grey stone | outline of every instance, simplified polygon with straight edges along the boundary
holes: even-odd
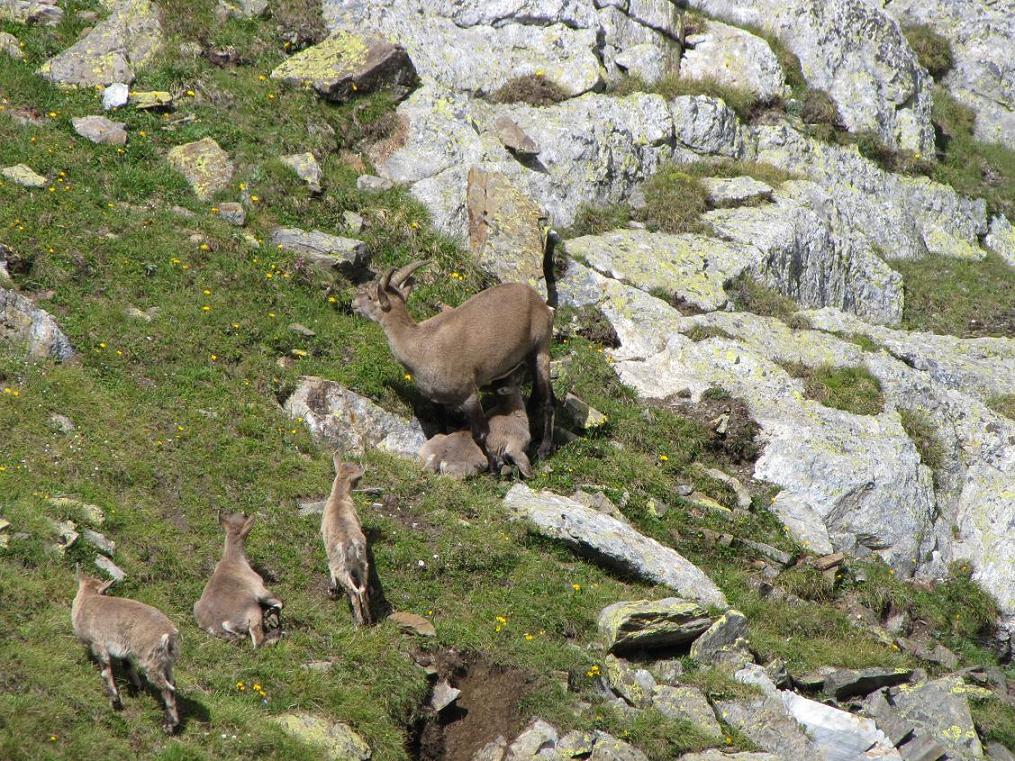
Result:
[[[382,192],[390,189],[394,187],[394,183],[389,179],[370,175],[362,175],[357,178],[356,186],[359,191],[373,193]]]
[[[596,741],[588,761],[648,761],[647,756],[635,747],[613,736],[601,731],[596,731]]]
[[[115,122],[100,116],[92,116],[73,118],[72,123],[75,130],[78,134],[96,144],[115,145],[121,146],[127,143],[127,135],[124,122]]]
[[[433,710],[438,713],[452,704],[458,697],[462,693],[459,689],[452,687],[446,679],[441,679],[434,688],[431,697],[430,705]]]
[[[285,401],[284,409],[291,418],[301,417],[313,437],[321,446],[344,453],[360,455],[370,448],[377,448],[401,456],[414,459],[425,440],[421,426],[417,420],[407,420],[382,409],[369,400],[347,389],[335,382],[316,377],[304,376],[291,396]]]
[[[855,761],[859,759],[879,759],[885,761],[902,761],[901,757],[887,737],[872,720],[811,700],[789,691],[781,691],[780,695],[787,712],[806,730],[815,748],[815,758],[821,758],[827,761]]]
[[[744,614],[734,609],[729,609],[692,643],[690,650],[690,656],[698,660],[707,661],[712,659],[721,651],[731,647],[747,634],[748,620]]]
[[[45,177],[37,173],[27,165],[23,163],[3,168],[0,172],[4,177],[13,182],[24,187],[36,189],[45,187],[48,181]]]
[[[129,97],[129,88],[128,84],[121,82],[115,82],[105,87],[102,94],[102,106],[104,110],[110,110],[124,106],[128,103]]]
[[[768,696],[748,701],[721,701],[716,704],[717,713],[721,719],[746,735],[755,745],[785,761],[792,759],[817,759],[821,757],[798,722],[789,715],[780,696]]]
[[[301,516],[314,515],[319,515],[323,513],[327,500],[325,499],[301,499],[297,500],[298,511]]]
[[[357,95],[369,93],[383,87],[409,87],[415,82],[416,74],[413,64],[403,47],[379,36],[344,30],[339,30],[323,41],[299,52],[282,63],[271,72],[270,77],[295,87],[311,87],[321,96],[333,102],[344,102]]]
[[[466,193],[469,239],[469,246],[479,266],[503,282],[526,282],[539,288],[543,277],[543,242],[540,223],[543,211],[502,173],[485,171],[474,166],[468,172]]]
[[[710,80],[751,92],[765,102],[781,96],[785,88],[784,74],[777,58],[765,40],[742,29],[709,19],[702,33],[687,36],[684,41],[685,51],[680,63],[680,77]]]
[[[75,353],[68,339],[48,312],[38,308],[27,298],[12,290],[0,288],[0,340],[24,349],[30,357],[37,359],[51,359],[62,362],[73,358]]]
[[[679,96],[668,102],[673,124],[676,144],[692,154],[703,154],[738,159],[744,158],[748,152],[745,132],[734,111],[718,98],[703,96]]]
[[[711,618],[699,604],[678,598],[667,598],[657,601],[642,600],[613,603],[600,611],[597,625],[606,638],[608,649],[615,652],[672,647],[692,642],[711,626]]]
[[[722,737],[722,730],[708,701],[702,692],[695,687],[685,686],[676,687],[664,685],[655,686],[652,696],[652,706],[668,718],[686,721],[693,725],[704,734],[718,739]]]
[[[497,137],[506,149],[523,156],[533,156],[539,154],[539,146],[510,116],[500,115],[493,123],[493,128]]]
[[[997,254],[1011,266],[1015,268],[1015,228],[1003,214],[999,214],[992,217],[989,224],[989,231],[984,240],[985,245]]]
[[[301,256],[317,271],[326,275],[337,270],[347,277],[355,277],[363,272],[368,262],[368,254],[366,244],[359,240],[332,235],[318,230],[306,231],[295,228],[276,228],[272,234],[271,242],[280,250]]]
[[[757,664],[752,663],[746,665],[742,668],[735,671],[733,675],[734,679],[738,682],[745,685],[756,687],[764,693],[770,695],[777,695],[777,686],[768,671],[763,667]]]
[[[646,708],[651,704],[656,683],[654,678],[648,670],[641,668],[636,668],[625,660],[612,655],[607,655],[604,661],[606,681],[614,692],[632,706],[636,708]]]
[[[538,533],[564,542],[602,562],[656,583],[666,585],[678,593],[704,604],[725,607],[726,601],[722,593],[704,573],[676,552],[641,534],[628,525],[567,498],[546,491],[534,492],[522,483],[514,485],[505,497],[504,503],[514,518],[529,521]]]
[[[989,761],[1015,761],[1015,753],[996,742],[989,742],[985,748],[986,754],[985,758]]]
[[[343,212],[343,220],[345,224],[346,231],[354,235],[358,234],[363,230],[364,224],[364,220],[362,216],[354,212],[348,210]]]
[[[53,83],[86,87],[133,82],[137,73],[151,61],[162,45],[163,34],[156,6],[148,0],[121,0],[111,6],[111,14],[70,47],[47,61],[39,68],[38,73]]]
[[[875,721],[878,728],[885,734],[892,745],[899,747],[913,736],[913,725],[900,717],[893,706],[889,704],[885,697],[885,690],[879,690],[870,694],[863,702],[863,712]]]
[[[709,749],[698,753],[692,753],[683,755],[679,757],[679,761],[783,761],[779,756],[764,752],[753,752],[725,753],[721,751],[713,749]]]
[[[77,499],[68,497],[61,496],[59,497],[52,497],[47,499],[48,504],[60,511],[66,511],[68,510],[76,512],[83,516],[84,520],[94,526],[101,526],[105,520],[105,516],[103,510],[96,505],[87,503]]]
[[[738,537],[737,542],[779,565],[788,566],[792,564],[794,560],[794,556],[786,552],[765,543]]]
[[[292,169],[297,175],[307,183],[308,187],[312,193],[322,193],[321,181],[323,174],[322,170],[314,155],[309,152],[287,155],[281,158],[282,162]]]
[[[752,498],[750,493],[739,479],[717,468],[704,466],[700,463],[695,463],[691,466],[695,471],[710,478],[725,484],[733,490],[736,496],[738,508],[742,510],[749,510],[752,504]],[[688,490],[688,493],[681,496],[687,496],[692,492]]]
[[[267,0],[240,0],[234,3],[227,0],[219,0],[215,10],[216,20],[222,23],[231,18],[243,19],[256,18],[265,16],[269,9]]]
[[[906,682],[912,677],[913,673],[911,669],[899,668],[886,669],[882,668],[869,668],[860,670],[841,669],[833,672],[826,677],[823,689],[838,700],[845,700],[852,697],[863,696],[881,688],[893,686]]]
[[[563,400],[563,408],[577,427],[583,430],[589,430],[601,427],[609,421],[606,416],[572,393],[568,393]]]
[[[715,208],[722,208],[753,204],[763,201],[771,201],[773,189],[770,185],[748,176],[727,178],[723,177],[709,177],[701,178],[700,182],[704,185],[708,193],[707,199],[710,205]]]
[[[432,622],[425,618],[409,612],[398,611],[389,615],[387,619],[404,631],[427,637],[432,637],[436,636],[436,630]]]
[[[49,416],[48,423],[49,427],[55,431],[66,434],[72,433],[76,427],[71,419],[64,415],[58,413],[54,413]]]
[[[958,677],[944,677],[939,679],[912,686],[907,685],[892,691],[892,700],[900,717],[914,725],[918,738],[930,738],[947,752],[949,758],[955,761],[971,761],[983,758],[983,750],[972,719],[966,695],[970,689]]]
[[[116,543],[109,539],[102,534],[91,529],[84,528],[81,533],[82,539],[100,552],[108,556],[112,556],[115,551]]]
[[[12,34],[5,32],[0,32],[0,53],[18,61],[23,60],[25,56],[18,39]],[[3,11],[0,11],[1,16]]]
[[[341,722],[333,722],[302,712],[293,711],[275,716],[271,720],[279,724],[282,728],[302,741],[321,750],[328,761],[367,761],[371,755],[371,750],[362,738],[347,725]]]
[[[94,565],[100,570],[104,572],[117,582],[122,582],[126,577],[126,573],[109,558],[104,555],[97,555],[94,560]]]
[[[536,758],[541,751],[552,750],[558,739],[558,732],[554,727],[541,719],[535,718],[529,724],[508,747],[506,761],[530,761]]]
[[[507,742],[503,735],[498,735],[495,739],[491,741],[478,750],[472,757],[472,761],[503,761],[505,755],[507,750]]]
[[[234,166],[228,155],[213,138],[207,137],[197,141],[176,146],[168,151],[166,158],[171,166],[185,177],[199,200],[209,201],[214,194],[227,186],[234,172]]]
[[[24,24],[37,24],[53,26],[59,23],[65,11],[58,5],[57,0],[0,0],[0,20],[9,20]]]
[[[228,223],[234,226],[241,227],[245,225],[246,219],[246,212],[242,204],[235,202],[223,202],[218,205],[218,216]]]

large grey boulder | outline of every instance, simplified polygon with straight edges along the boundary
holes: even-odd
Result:
[[[426,438],[417,419],[408,420],[386,411],[367,399],[335,382],[306,375],[284,405],[285,412],[292,418],[301,418],[314,439],[323,447],[339,452],[360,455],[370,448],[377,448],[403,457],[415,459]]]
[[[41,359],[53,359],[57,361],[67,361],[76,355],[67,337],[50,314],[36,306],[30,299],[10,289],[0,288],[0,340],[25,349],[30,357]]]
[[[7,20],[27,24],[41,24],[51,26],[58,24],[63,17],[63,10],[56,0],[0,0],[0,20]]]
[[[271,72],[271,78],[295,87],[312,87],[321,97],[334,102],[343,102],[359,94],[367,94],[385,86],[410,87],[416,79],[416,72],[404,49],[377,35],[365,35],[341,29],[323,41],[299,52],[283,62]]]
[[[991,143],[999,143],[1015,149],[1015,61],[1010,54],[1015,38],[1015,14],[1010,4],[986,2],[978,0],[885,0],[883,4],[887,12],[904,24],[926,24],[949,40],[954,58],[954,67],[942,78],[942,83],[953,96],[976,113],[975,134],[978,140]]]
[[[671,548],[641,534],[629,525],[568,498],[545,491],[535,492],[519,482],[505,495],[504,502],[513,518],[528,521],[539,534],[564,542],[604,563],[647,580],[670,587],[684,597],[707,605],[726,606],[725,597],[716,585],[699,569]]]
[[[756,746],[776,756],[781,761],[792,761],[805,759],[816,761],[824,760],[800,725],[787,711],[779,696],[766,696],[755,700],[722,701],[715,703],[716,711],[721,719],[747,736]]]
[[[766,102],[782,95],[785,88],[785,77],[779,62],[767,41],[745,30],[716,21],[711,20],[706,23],[704,32],[684,37],[685,50],[680,62],[680,76],[684,78],[713,80],[722,84],[749,91]]]
[[[707,96],[679,96],[668,102],[674,130],[675,155],[682,160],[692,161],[703,155],[739,159],[747,158],[751,154],[750,136],[741,124],[734,111],[721,99]]]
[[[132,83],[138,71],[150,62],[162,44],[163,34],[156,6],[148,0],[121,0],[111,7],[110,15],[98,24],[86,35],[69,48],[45,62],[38,70],[39,74],[54,83],[87,87],[117,83]]]
[[[337,270],[347,277],[353,277],[363,272],[369,260],[366,244],[361,240],[332,235],[319,230],[307,231],[296,228],[276,228],[272,234],[271,241],[279,250],[299,255],[315,270],[326,275]]]
[[[658,601],[643,600],[618,602],[604,608],[599,614],[598,625],[601,632],[606,638],[607,649],[613,652],[674,647],[691,642],[709,628],[712,622],[706,611],[697,603],[677,598],[666,598]]]
[[[828,92],[834,101],[845,124],[851,132],[875,132],[889,146],[929,154],[934,150],[934,134],[930,119],[932,102],[932,80],[918,62],[896,23],[874,3],[863,0],[828,0],[822,3],[805,0],[688,0],[688,6],[735,24],[754,24],[777,36],[784,45],[799,58],[804,76],[810,86]]]
[[[947,752],[948,758],[957,761],[978,761],[985,756],[972,719],[966,694],[969,690],[960,678],[951,676],[930,681],[911,687],[892,690],[892,700],[900,717],[914,726],[918,735],[930,737]]]

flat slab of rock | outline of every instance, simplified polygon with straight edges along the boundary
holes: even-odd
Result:
[[[469,246],[479,265],[503,282],[525,282],[535,286],[543,280],[543,243],[540,225],[541,209],[503,174],[471,167],[467,179],[466,201],[469,224]]]
[[[970,713],[967,695],[971,690],[959,677],[945,677],[913,686],[904,685],[891,691],[892,700],[900,717],[914,725],[918,738],[930,738],[946,750],[948,758],[957,761],[972,761],[983,758],[983,750]]]
[[[167,159],[171,165],[187,179],[197,197],[202,200],[210,200],[213,195],[227,186],[234,172],[234,167],[228,155],[213,138],[207,137],[200,140],[173,147],[167,154]]]
[[[339,31],[320,43],[305,49],[282,63],[272,71],[271,78],[299,87],[309,85],[322,97],[335,102],[343,102],[358,94],[366,94],[386,86],[411,86],[416,78],[415,68],[404,48],[377,35],[361,35],[346,31]]]
[[[515,518],[529,521],[539,534],[562,541],[606,564],[620,570],[669,587],[684,597],[704,604],[726,607],[726,600],[720,589],[699,569],[674,550],[640,533],[629,525],[568,498],[547,491],[533,492],[525,484],[514,484],[503,501]]]
[[[494,120],[493,128],[498,139],[507,149],[518,155],[527,156],[533,156],[539,153],[539,145],[512,119],[506,115],[501,115]]]
[[[312,436],[319,445],[344,453],[360,455],[370,448],[377,448],[400,456],[415,459],[426,438],[417,419],[407,420],[384,410],[368,399],[355,393],[335,382],[318,377],[304,376],[291,396],[285,401],[284,410],[293,418],[302,418]]]
[[[149,62],[161,46],[163,35],[156,6],[148,0],[121,0],[112,6],[111,14],[70,47],[45,62],[37,72],[54,83],[87,87],[117,83],[132,83],[138,71]]]
[[[281,161],[289,167],[302,179],[306,182],[312,193],[320,193],[322,189],[321,183],[322,175],[322,170],[315,156],[309,152],[282,156]]]
[[[366,245],[363,241],[329,234],[319,230],[305,231],[298,228],[276,228],[272,234],[272,244],[284,251],[297,254],[305,259],[316,270],[322,274],[328,275],[337,270],[347,277],[352,277],[361,273],[366,267],[369,257]]]
[[[139,110],[163,110],[170,109],[173,105],[174,100],[171,93],[164,91],[135,91],[130,93],[129,99],[129,103]]]
[[[364,740],[346,724],[339,722],[333,723],[310,714],[299,712],[290,712],[272,718],[284,729],[307,744],[321,748],[327,761],[367,761],[371,755],[371,750]]]
[[[403,630],[426,637],[431,637],[436,636],[436,631],[432,622],[424,617],[408,612],[398,611],[388,616],[387,620],[391,622]]]
[[[124,122],[115,122],[101,116],[93,115],[71,119],[73,126],[78,134],[96,144],[113,145],[123,146],[127,143],[127,135]]]
[[[104,555],[96,555],[94,562],[95,566],[100,570],[104,572],[117,582],[123,581],[126,577],[126,573],[109,558]]]
[[[708,629],[692,643],[690,650],[691,657],[700,660],[706,660],[713,656],[720,651],[733,645],[740,639],[746,637],[748,626],[748,618],[742,613],[731,608],[712,624]]]
[[[909,681],[913,674],[912,669],[897,668],[893,669],[870,668],[859,670],[853,670],[845,669],[837,670],[827,676],[824,683],[824,690],[838,700],[845,700],[851,697],[864,696],[880,688],[898,685]]]
[[[679,646],[693,641],[710,627],[712,620],[706,610],[697,603],[677,598],[666,598],[658,601],[643,600],[619,602],[606,607],[600,613],[598,619],[599,628],[606,638],[608,649],[614,652]]]
[[[699,689],[689,686],[677,686],[659,685],[654,688],[651,705],[666,717],[689,722],[703,733],[717,739],[722,738],[722,729],[709,702]]]
[[[874,721],[806,698],[790,691],[780,691],[780,696],[787,711],[807,732],[820,755],[812,756],[830,761],[859,761],[865,759],[884,761],[902,761],[902,757],[885,734],[876,725]]]
[[[45,187],[48,181],[45,177],[37,173],[27,165],[23,163],[3,168],[0,172],[4,177],[13,182],[24,187],[33,188],[40,188]]]
[[[25,348],[30,357],[41,359],[54,359],[58,361],[66,361],[76,356],[69,340],[49,313],[36,307],[32,301],[12,290],[0,288],[0,340]]]
[[[707,201],[714,208],[722,208],[745,205],[764,201],[771,200],[774,189],[768,184],[747,176],[729,178],[723,177],[711,177],[701,178],[701,182],[707,190]]]
[[[0,0],[0,20],[9,20],[25,24],[39,24],[51,26],[58,24],[63,15],[63,10],[58,4],[57,0]]]
[[[773,754],[783,761],[821,758],[799,723],[789,715],[779,696],[771,696],[749,701],[724,701],[716,703],[716,709],[721,719],[743,733],[756,745],[765,751]]]

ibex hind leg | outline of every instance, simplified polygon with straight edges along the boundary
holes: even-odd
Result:
[[[553,432],[555,405],[550,374],[550,356],[549,347],[541,347],[537,352],[532,361],[533,378],[533,399],[538,399],[542,407],[543,425],[542,438],[536,456],[541,460],[547,458],[553,450]]]
[[[116,710],[122,709],[122,704],[118,690],[116,686],[112,668],[112,662],[110,654],[105,648],[93,647],[92,651],[100,666],[100,673],[103,680],[105,689],[112,708]]]

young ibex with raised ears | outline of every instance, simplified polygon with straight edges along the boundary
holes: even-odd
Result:
[[[330,577],[329,593],[333,599],[338,597],[340,587],[344,589],[349,599],[355,621],[359,625],[369,625],[372,620],[369,605],[369,564],[367,550],[367,541],[362,529],[351,494],[352,490],[363,476],[364,468],[356,463],[342,463],[337,452],[333,458],[335,473],[333,485],[322,516],[321,531],[326,553]]]
[[[381,324],[394,357],[410,371],[420,392],[434,402],[462,409],[468,415],[472,437],[487,457],[489,468],[494,472],[498,465],[486,446],[489,429],[480,398],[481,388],[512,373],[515,369],[527,363],[533,377],[532,409],[538,403],[542,408],[543,435],[538,452],[540,458],[547,457],[552,447],[554,407],[550,373],[550,345],[553,329],[553,311],[532,287],[519,283],[505,283],[480,292],[458,307],[444,310],[424,322],[416,324],[407,312],[406,303],[412,288],[411,276],[424,263],[416,262],[397,270],[391,268],[376,282],[360,289],[353,301],[354,311]]]
[[[132,686],[140,690],[141,682],[137,670],[138,665],[144,670],[147,680],[160,691],[165,705],[164,730],[171,735],[179,724],[172,670],[180,651],[178,630],[162,612],[151,606],[130,599],[103,596],[114,581],[103,581],[84,575],[78,571],[79,587],[72,605],[71,617],[74,633],[90,650],[100,665],[108,697],[114,710],[120,709],[122,705],[112,670],[112,659],[125,661]]]
[[[219,522],[225,531],[225,545],[222,557],[205,587],[201,597],[194,605],[193,612],[198,625],[213,636],[234,640],[250,636],[254,648],[277,641],[280,634],[280,612],[284,604],[265,587],[262,577],[250,566],[245,553],[245,540],[256,518],[240,513],[219,515]]]

